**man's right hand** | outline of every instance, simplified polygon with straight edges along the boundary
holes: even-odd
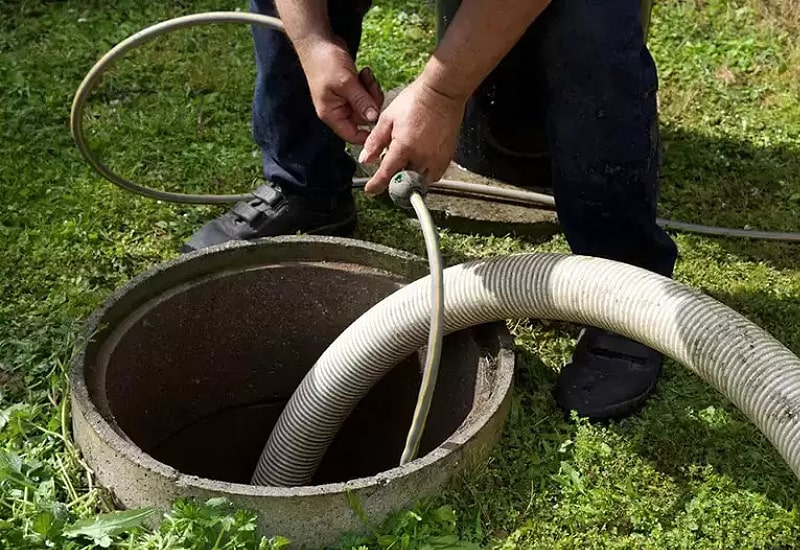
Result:
[[[313,44],[297,45],[298,54],[308,81],[313,102],[318,116],[340,137],[346,141],[355,144],[363,144],[369,134],[367,130],[359,128],[377,121],[383,101],[383,92],[368,67],[359,74],[349,53],[342,42],[336,39],[317,41]]]

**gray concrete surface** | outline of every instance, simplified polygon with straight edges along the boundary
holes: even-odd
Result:
[[[391,466],[404,438],[420,369],[418,356],[398,367],[382,390],[376,386],[372,403],[366,398],[345,425],[329,451],[332,457],[318,485],[292,488],[257,487],[243,482],[280,406],[320,352],[340,329],[393,289],[428,272],[424,259],[361,241],[321,237],[281,237],[246,243],[234,243],[184,256],[153,268],[113,294],[91,317],[85,330],[93,335],[73,364],[70,377],[75,441],[100,485],[106,487],[120,507],[156,506],[166,511],[177,497],[226,497],[236,505],[257,510],[259,531],[266,535],[280,534],[312,548],[332,543],[345,531],[367,531],[348,503],[347,492],[359,500],[370,521],[380,523],[390,512],[410,505],[418,498],[439,493],[460,471],[482,463],[500,436],[508,411],[514,364],[513,341],[502,323],[476,327],[450,336],[443,357],[442,379],[437,387],[439,410],[433,412],[424,456],[402,467]],[[409,410],[387,415],[386,402],[396,392]],[[250,449],[237,454],[236,447],[250,441]],[[360,462],[346,459],[357,454],[365,457]]]

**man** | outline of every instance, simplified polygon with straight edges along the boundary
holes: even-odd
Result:
[[[431,182],[441,177],[452,158],[466,102],[483,79],[527,31],[536,43],[536,58],[530,61],[543,69],[548,115],[547,130],[554,177],[553,185],[560,223],[574,253],[610,258],[671,276],[677,252],[673,241],[655,224],[659,157],[656,109],[657,69],[644,43],[638,0],[464,0],[422,73],[379,115],[383,94],[368,68],[358,73],[354,61],[369,0],[274,0],[251,0],[252,11],[282,17],[288,35],[258,27],[253,30],[258,68],[253,113],[254,138],[263,150],[264,175],[273,184],[257,188],[252,199],[206,225],[184,246],[187,251],[228,241],[297,232],[348,235],[357,221],[350,187],[356,164],[345,153],[344,140],[365,145],[359,161],[380,164],[364,190],[371,195],[384,192],[393,173],[408,168],[421,173]],[[560,406],[596,420],[624,416],[636,410],[654,390],[663,360],[655,351],[621,337],[591,328],[581,333],[572,361],[561,370],[555,395]]]

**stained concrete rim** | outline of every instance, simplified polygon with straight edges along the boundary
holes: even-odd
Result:
[[[489,399],[479,408],[472,411],[458,429],[441,444],[424,456],[402,466],[398,466],[374,475],[341,482],[310,486],[288,487],[260,486],[222,481],[185,474],[153,458],[137,446],[120,435],[102,415],[91,398],[84,374],[87,346],[83,346],[73,361],[70,376],[71,398],[80,404],[87,422],[103,441],[124,459],[172,481],[178,486],[217,491],[234,496],[271,498],[327,495],[382,485],[433,465],[457,451],[480,432],[488,420],[498,413],[507,397],[513,381],[514,360],[513,341],[507,331],[496,325],[492,330],[493,338],[499,343]],[[86,321],[84,335],[86,344],[97,330],[99,322],[116,303],[146,280],[185,264],[200,261],[206,256],[234,249],[263,247],[276,244],[329,245],[333,248],[358,248],[384,255],[394,256],[416,264],[427,265],[426,261],[418,256],[385,246],[355,239],[321,236],[279,236],[247,241],[234,241],[187,254],[162,263],[133,278],[126,284],[111,293]]]

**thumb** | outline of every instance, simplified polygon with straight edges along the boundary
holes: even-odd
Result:
[[[344,97],[348,102],[354,111],[364,118],[367,121],[373,123],[378,120],[379,112],[378,107],[370,94],[362,85],[358,78],[352,78],[347,81],[342,90]]]
[[[391,145],[392,138],[393,122],[384,114],[379,120],[366,139],[360,155],[357,162],[364,164],[370,164],[376,161],[383,150]]]

